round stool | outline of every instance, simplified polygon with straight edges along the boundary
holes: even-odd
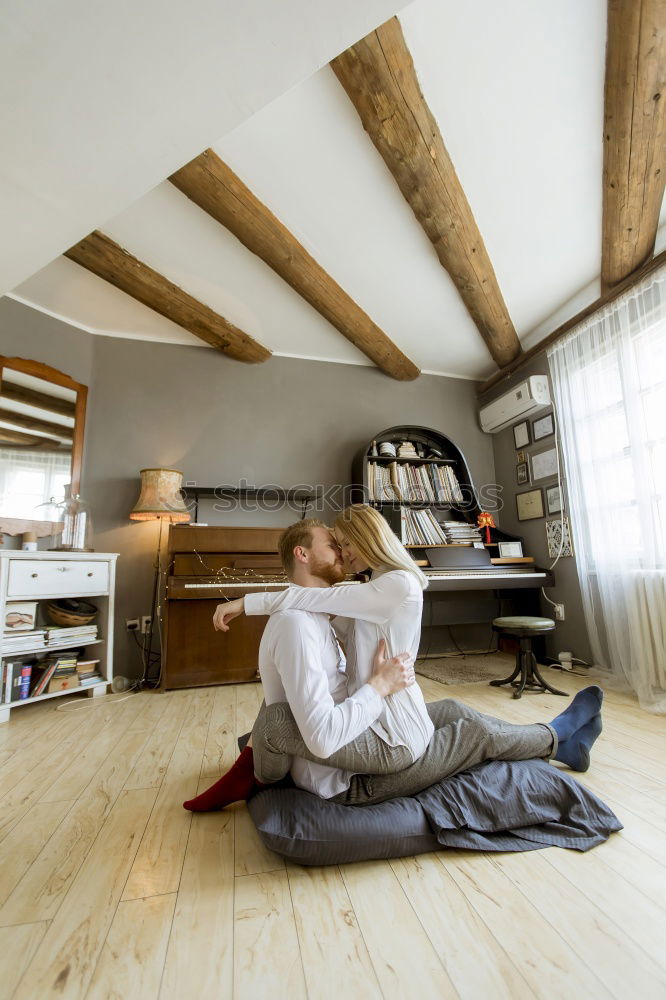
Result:
[[[493,630],[501,634],[519,638],[519,648],[516,655],[516,665],[512,674],[504,679],[491,681],[490,686],[501,686],[509,683],[514,687],[513,698],[520,698],[523,692],[547,692],[568,697],[567,693],[555,689],[544,680],[539,671],[537,661],[532,649],[532,638],[554,631],[555,621],[546,618],[527,616],[510,616],[493,619]]]

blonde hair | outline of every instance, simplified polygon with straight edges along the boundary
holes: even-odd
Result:
[[[415,576],[422,589],[427,589],[428,579],[416,565],[406,549],[391,529],[384,517],[373,507],[363,504],[354,504],[341,512],[335,519],[335,526],[349,541],[369,568],[375,569],[382,567],[407,571]]]
[[[299,546],[309,549],[312,545],[312,529],[316,527],[327,527],[321,520],[314,518],[308,518],[295,523],[288,527],[279,538],[278,549],[283,567],[287,576],[291,577],[295,566],[294,549]]]

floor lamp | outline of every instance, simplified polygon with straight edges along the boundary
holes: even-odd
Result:
[[[152,520],[160,520],[159,536],[154,567],[155,571],[154,577],[150,624],[143,648],[143,681],[147,681],[150,664],[155,619],[161,604],[158,600],[161,560],[162,532],[164,522],[189,522],[190,515],[185,506],[180,490],[183,474],[176,470],[156,468],[140,469],[141,483],[140,495],[129,516],[131,520],[147,521]]]

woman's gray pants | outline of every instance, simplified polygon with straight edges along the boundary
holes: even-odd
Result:
[[[325,760],[308,751],[287,703],[262,706],[252,732],[255,773],[260,782],[272,783],[286,776],[291,766],[291,758],[295,756],[353,772],[350,787],[329,801],[351,805],[367,805],[418,792],[443,779],[487,760],[518,760],[553,757],[557,750],[557,734],[551,726],[544,724],[518,726],[479,712],[454,699],[445,699],[425,706],[436,729],[423,755],[413,763],[406,746],[391,747],[369,729]]]

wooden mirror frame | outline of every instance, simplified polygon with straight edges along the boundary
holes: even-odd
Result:
[[[41,379],[71,390],[76,393],[71,464],[71,493],[76,494],[80,490],[88,387],[77,382],[69,376],[46,364],[18,357],[8,357],[0,355],[0,395],[2,388],[2,380],[5,369],[16,371]],[[15,535],[34,530],[41,537],[51,532],[51,522],[17,518],[7,518],[0,516],[0,533]]]

